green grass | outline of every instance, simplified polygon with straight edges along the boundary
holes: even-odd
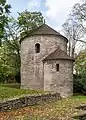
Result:
[[[79,95],[77,96],[73,96],[69,98],[64,99],[57,101],[46,103],[39,105],[31,106],[23,108],[16,110],[8,112],[7,112],[2,115],[2,113],[0,113],[0,118],[2,117],[3,119],[7,119],[8,117],[8,119],[12,118],[18,120],[75,120],[72,117],[84,112],[83,110],[76,109],[76,107],[78,107],[82,105],[86,105],[86,96],[83,96]],[[38,90],[39,91],[34,90],[30,90],[20,89],[12,88],[12,86],[17,86],[14,84],[15,85],[10,84],[8,85],[6,84],[2,85],[4,84],[0,85],[0,98],[3,100],[7,98],[11,98],[18,97],[22,95],[33,94],[38,94],[40,93],[44,94],[45,92]],[[10,87],[7,87],[8,86]]]
[[[15,88],[19,89],[20,88],[20,84],[18,83],[12,83],[2,84],[1,82],[0,86],[3,87]]]
[[[82,101],[86,100],[86,96],[80,95],[76,95],[78,96],[72,96],[71,99]]]
[[[21,96],[29,94],[37,94],[42,93],[43,95],[44,92],[40,90],[33,90],[23,89],[19,89],[7,87],[2,87],[5,85],[1,86],[3,85],[0,85],[0,99],[1,101],[8,98],[12,98]]]

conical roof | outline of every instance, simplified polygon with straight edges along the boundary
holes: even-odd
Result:
[[[59,59],[62,60],[60,59],[69,60],[73,60],[73,61],[75,60],[71,57],[67,55],[67,53],[61,50],[59,46],[56,50],[51,53],[45,58],[44,59],[43,61],[48,60],[55,60]]]
[[[37,35],[42,35],[40,34],[44,35],[42,34],[47,35],[62,35],[60,33],[56,31],[46,24],[44,24],[42,25],[35,30],[30,33],[30,35],[34,35],[32,34]]]
[[[54,35],[59,36],[65,38],[65,39],[68,43],[68,39],[55,30],[46,24],[44,24],[40,26],[34,30],[29,33],[28,34],[28,35],[21,39],[21,41],[26,37],[32,36],[35,35]]]

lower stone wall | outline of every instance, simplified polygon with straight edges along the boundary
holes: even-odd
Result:
[[[73,73],[72,67],[73,69],[73,61],[71,60],[47,60],[46,62],[45,60],[44,67],[44,90],[47,91],[52,91],[56,92],[55,91],[61,94],[61,96],[68,97],[72,95],[73,95],[73,75],[72,71]],[[59,71],[56,70],[56,65],[59,64]]]
[[[38,105],[44,102],[52,101],[61,99],[61,97],[59,93],[46,93],[48,94],[34,95],[27,96],[20,98],[16,99],[7,101],[3,103],[0,103],[0,111],[10,111],[12,109],[16,109],[28,106],[34,105]]]

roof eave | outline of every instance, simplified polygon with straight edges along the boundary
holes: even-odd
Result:
[[[52,34],[29,34],[20,39],[20,43],[26,38],[32,36],[36,36],[34,35],[38,36],[42,35],[46,35],[49,36],[47,35],[54,36],[58,36],[64,38],[65,38],[65,39],[68,44],[68,40],[65,36]]]
[[[73,58],[54,58],[50,59],[44,59],[42,60],[43,62],[49,60],[70,60],[74,62],[75,62],[75,59]]]

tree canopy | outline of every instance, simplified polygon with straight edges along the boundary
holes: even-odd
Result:
[[[21,37],[26,35],[27,34],[31,31],[38,27],[44,23],[45,23],[45,20],[41,12],[30,12],[26,10],[20,13],[19,14],[18,21],[20,32]]]
[[[8,5],[6,2],[6,0],[0,0],[0,41],[2,37],[3,39],[4,32],[4,28],[6,24],[7,26],[8,22],[8,16],[10,12],[11,5]]]
[[[76,58],[75,65],[75,69],[77,74],[79,74],[86,73],[86,51],[81,51]]]
[[[5,24],[4,28],[4,32],[2,45],[0,49],[1,49],[0,62],[2,63],[1,66],[0,70],[3,71],[2,73],[1,71],[2,75],[1,73],[1,78],[3,78],[2,81],[4,81],[4,79],[7,79],[7,75],[9,77],[13,76],[15,78],[17,76],[20,76],[20,63],[21,65],[20,56],[20,44],[19,42],[21,37],[24,37],[26,35],[32,30],[36,28],[44,23],[44,16],[43,18],[42,13],[38,12],[31,12],[25,11],[21,13],[20,13],[18,18],[17,20],[14,18],[9,16],[9,20],[7,24]],[[20,82],[19,77],[18,77],[17,82]],[[6,73],[4,74],[3,74],[4,71]]]

